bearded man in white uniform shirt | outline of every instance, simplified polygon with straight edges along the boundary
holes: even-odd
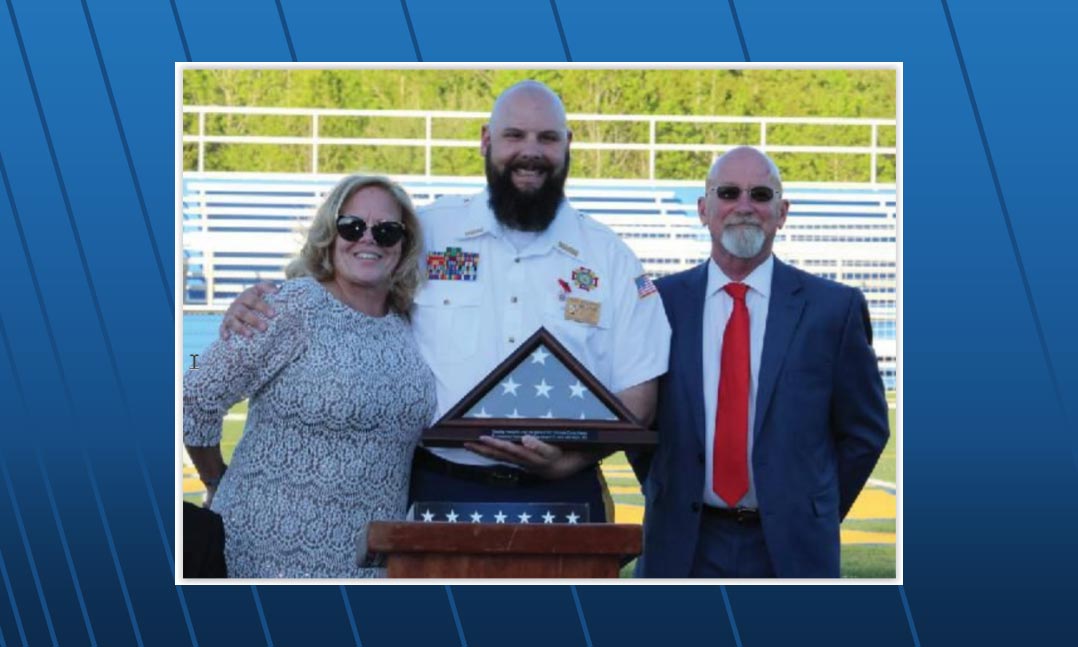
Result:
[[[609,228],[573,209],[564,196],[572,136],[560,97],[540,82],[524,81],[507,89],[495,102],[489,123],[482,128],[480,150],[484,156],[488,189],[471,197],[448,196],[421,210],[427,281],[417,294],[412,314],[414,337],[437,378],[438,418],[541,326],[545,327],[646,425],[654,416],[658,377],[667,371],[670,330],[660,299],[633,253]],[[418,449],[413,467],[411,501],[589,503],[591,521],[607,521],[609,501],[596,463],[602,456],[594,451],[562,449],[526,435],[519,443],[484,437],[462,449]],[[247,290],[232,305],[221,328],[247,334],[263,325],[260,293],[273,288],[263,285]],[[599,305],[593,321],[578,321],[565,314],[565,291]],[[449,273],[444,262],[450,255],[460,259]]]

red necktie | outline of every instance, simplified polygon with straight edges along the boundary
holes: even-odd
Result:
[[[723,336],[715,429],[713,461],[713,486],[716,494],[731,507],[735,507],[738,502],[747,492],[749,488],[747,457],[748,414],[750,382],[750,361],[749,346],[750,342],[749,319],[745,298],[748,286],[741,283],[728,283],[724,289],[734,299],[734,306]]]

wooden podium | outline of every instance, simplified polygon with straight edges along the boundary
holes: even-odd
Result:
[[[623,559],[638,555],[642,547],[642,529],[639,525],[594,523],[580,524],[493,524],[426,522],[371,522],[368,535],[368,551],[386,555],[388,576],[392,578],[617,578]]]

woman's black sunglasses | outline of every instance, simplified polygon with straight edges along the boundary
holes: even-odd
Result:
[[[391,247],[401,240],[406,234],[405,226],[401,222],[393,221],[384,221],[370,227],[374,242],[381,247]],[[362,238],[368,226],[362,218],[355,216],[343,215],[338,217],[336,224],[338,235],[349,242],[355,242]]]

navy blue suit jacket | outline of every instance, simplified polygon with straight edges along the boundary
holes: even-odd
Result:
[[[871,341],[871,329],[865,297],[857,290],[804,272],[776,260],[759,375],[752,459],[762,526],[771,562],[778,577],[839,577],[839,526],[873,469],[889,435],[886,400]],[[699,534],[705,467],[705,418],[702,379],[703,311],[708,272],[706,264],[656,281],[672,328],[670,371],[660,380],[657,419],[659,442],[654,451],[633,460],[645,492],[644,548],[636,573],[645,577],[688,577]]]

